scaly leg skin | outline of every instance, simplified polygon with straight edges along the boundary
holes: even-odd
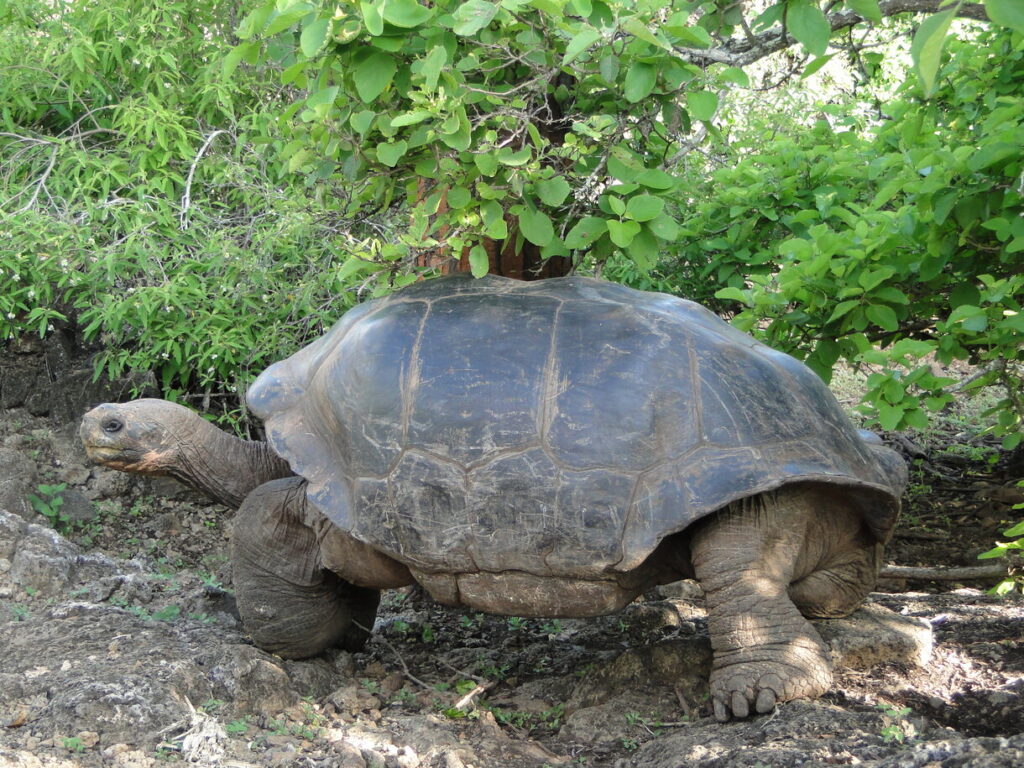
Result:
[[[833,615],[854,610],[870,586],[874,575],[864,577],[876,561],[869,555],[878,549],[864,533],[857,514],[841,502],[821,508],[831,495],[808,486],[797,486],[739,501],[721,511],[694,534],[691,544],[692,563],[705,593],[714,658],[711,680],[711,694],[715,717],[720,721],[771,711],[777,703],[797,698],[815,698],[829,690],[833,670],[824,643],[790,597],[790,584],[804,608],[827,606]]]
[[[286,658],[308,658],[333,646],[356,651],[365,643],[374,620],[380,591],[352,585],[322,566],[317,534],[309,524],[304,480],[293,477],[266,483],[250,493],[240,508],[235,519],[232,546],[233,578],[239,610],[245,628],[259,647]]]

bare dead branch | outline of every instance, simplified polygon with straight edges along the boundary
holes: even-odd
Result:
[[[902,566],[893,565],[882,567],[879,577],[894,579],[902,579],[916,581],[954,581],[999,579],[1007,576],[1007,564],[992,564],[980,566],[944,568]]]

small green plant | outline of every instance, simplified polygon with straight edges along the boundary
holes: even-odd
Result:
[[[154,612],[153,611],[152,618],[159,621],[172,622],[176,621],[180,616],[181,612],[181,608],[175,605],[171,605]]]
[[[1019,555],[1024,554],[1024,519],[1002,532],[1003,536],[1014,540],[1002,542],[997,542],[993,548],[979,555],[979,559],[991,559],[1009,556],[1013,554]],[[991,593],[1002,596],[1010,593],[1019,587],[1024,591],[1024,574],[1017,572],[1010,575],[992,588]],[[1017,504],[1012,508],[1019,514],[1024,513],[1024,504]],[[1017,485],[1024,487],[1024,482]]]
[[[56,484],[40,484],[36,486],[37,494],[28,494],[28,499],[34,510],[45,517],[53,528],[61,533],[67,533],[71,527],[71,520],[62,509],[64,503],[63,494],[67,487],[66,482]]]
[[[188,619],[205,624],[216,623],[216,618],[204,612],[200,612],[198,613],[188,613]]]
[[[425,643],[433,643],[436,639],[436,633],[430,624],[424,624],[421,633],[421,640]]]
[[[510,664],[497,665],[493,664],[484,664],[479,666],[477,670],[478,674],[486,678],[500,681],[506,678],[510,669]]]
[[[636,751],[639,747],[639,741],[633,738],[623,737],[621,741],[623,748],[629,751]]]
[[[28,619],[30,615],[30,612],[27,606],[19,604],[15,604],[8,607],[15,621],[24,621]]]
[[[913,739],[916,735],[916,727],[905,717],[912,712],[909,707],[900,707],[887,703],[881,703],[876,706],[882,713],[883,726],[879,732],[886,744],[894,741],[901,744]]]
[[[543,622],[540,627],[542,632],[550,637],[553,637],[561,634],[564,628],[560,620],[556,619],[554,619]]]
[[[507,624],[510,630],[515,631],[523,630],[527,628],[527,619],[520,617],[509,617],[507,620]]]
[[[211,698],[202,703],[199,707],[200,710],[208,714],[215,714],[224,706],[225,702],[215,698]]]
[[[373,695],[380,693],[380,685],[377,681],[367,678],[362,678],[359,682],[362,687],[369,693]]]
[[[397,619],[391,623],[390,628],[396,635],[407,636],[411,633],[411,626],[405,620]]]
[[[231,721],[224,726],[227,733],[233,735],[237,735],[246,733],[249,727],[249,716],[244,716],[244,717]]]
[[[481,613],[476,613],[471,616],[467,615],[460,616],[460,627],[467,629],[475,629],[481,627],[484,621],[484,615]]]
[[[64,737],[62,741],[63,747],[69,751],[77,753],[85,752],[85,746],[82,739],[76,736],[74,737]]]

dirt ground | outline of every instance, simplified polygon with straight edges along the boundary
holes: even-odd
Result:
[[[336,653],[306,662],[287,662],[252,647],[235,615],[227,557],[232,515],[172,483],[145,481],[87,465],[70,421],[63,426],[15,407],[0,414],[0,767],[159,766],[172,762],[214,766],[314,766],[350,768],[504,768],[581,765],[605,768],[835,765],[896,766],[1024,766],[1024,597],[986,594],[994,579],[964,582],[883,580],[863,611],[850,620],[819,625],[838,663],[834,688],[820,700],[783,704],[774,714],[722,725],[710,717],[706,684],[710,655],[699,587],[686,581],[647,595],[616,616],[584,620],[523,620],[439,608],[417,590],[386,593],[373,637],[361,654]],[[894,443],[911,461],[911,485],[887,561],[904,566],[971,566],[1021,513],[1020,461],[955,418],[928,436],[902,436]]]

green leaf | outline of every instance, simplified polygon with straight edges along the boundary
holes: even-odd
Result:
[[[548,245],[554,237],[554,229],[550,218],[543,212],[533,208],[527,207],[518,215],[520,230],[525,238],[530,242],[541,247]]]
[[[478,278],[484,276],[489,272],[490,262],[488,254],[484,247],[480,245],[475,245],[470,249],[469,258],[470,268],[473,276]]]
[[[830,61],[837,53],[816,57],[812,62],[805,67],[801,75],[801,79],[806,79],[818,71]]]
[[[723,70],[720,74],[721,79],[734,83],[742,87],[749,87],[749,77],[743,70],[737,67],[731,66]]]
[[[695,119],[703,121],[709,121],[713,118],[718,107],[718,96],[714,92],[706,91],[698,91],[696,92],[687,92],[686,97],[687,107],[690,113]]]
[[[588,25],[583,25],[579,32],[577,32],[569,42],[566,47],[562,62],[563,67],[570,63],[601,38],[601,33],[594,28]]]
[[[893,331],[898,330],[899,324],[895,311],[890,306],[879,304],[872,304],[866,308],[866,315],[869,320],[884,330],[889,331]]]
[[[951,325],[955,323],[960,323],[965,330],[976,332],[982,331],[987,327],[988,319],[984,310],[977,306],[966,304],[955,307],[950,314],[946,324]]]
[[[225,77],[230,77],[242,60],[247,58],[253,51],[258,51],[260,47],[260,43],[252,41],[247,41],[235,46],[224,58],[222,64],[222,72]]]
[[[448,204],[451,209],[460,209],[464,208],[468,205],[472,198],[471,192],[464,187],[458,186],[450,188],[445,196]]]
[[[383,18],[379,4],[372,2],[360,2],[359,6],[362,14],[364,23],[368,32],[374,36],[380,36],[383,32]]]
[[[883,20],[878,0],[846,0],[846,6],[869,21],[879,23]]]
[[[985,0],[985,7],[988,17],[995,23],[1010,27],[1024,34],[1024,4],[1019,0]]]
[[[633,15],[629,17],[621,18],[619,24],[622,29],[643,41],[660,48],[669,49],[670,47],[665,41],[654,34],[643,21]]]
[[[330,19],[319,19],[308,25],[305,26],[300,37],[300,47],[303,53],[306,57],[311,58],[317,54],[323,46],[327,38],[327,34],[330,24]]]
[[[430,53],[423,59],[420,73],[423,77],[426,90],[432,91],[436,90],[439,77],[442,70],[447,61],[447,50],[442,46],[438,45],[431,49]]]
[[[526,146],[517,151],[514,151],[504,148],[498,152],[497,158],[500,163],[509,166],[516,167],[524,165],[529,162],[533,154],[531,147]]]
[[[571,192],[571,187],[563,176],[559,175],[551,179],[543,180],[536,183],[537,194],[544,203],[552,207],[556,207],[562,204]]]
[[[839,303],[834,309],[832,313],[826,322],[826,325],[831,323],[841,318],[850,312],[855,307],[861,303],[860,300],[848,300]]]
[[[878,407],[878,418],[880,426],[887,431],[891,431],[896,429],[903,417],[904,413],[904,408],[897,406],[881,403]]]
[[[498,12],[498,4],[489,2],[485,0],[469,0],[459,7],[453,15],[456,23],[452,30],[459,36],[472,36],[488,25]]]
[[[499,203],[493,200],[486,200],[481,203],[480,208],[480,212],[484,225],[486,235],[492,239],[501,240],[506,239],[508,235],[508,229],[505,221],[503,208]]]
[[[589,216],[580,220],[568,233],[565,240],[566,246],[572,249],[581,249],[589,246],[608,231],[605,219],[594,216]]]
[[[380,162],[390,167],[395,167],[407,150],[409,144],[404,140],[400,140],[396,142],[381,143],[377,145],[377,157]]]
[[[751,298],[748,293],[737,287],[726,287],[715,292],[714,296],[719,299],[726,300],[733,300],[749,306],[751,302]]]
[[[608,220],[607,225],[608,231],[611,239],[614,244],[622,248],[627,248],[641,229],[641,225],[634,221],[628,221]]]
[[[657,80],[658,71],[653,65],[643,62],[636,62],[629,69],[625,76],[624,89],[624,94],[627,100],[633,103],[640,101],[648,96],[654,88]]]
[[[664,199],[653,195],[641,194],[630,198],[627,203],[625,212],[625,216],[635,221],[642,222],[649,221],[659,216],[663,211],[665,202]]]
[[[654,235],[663,240],[670,242],[675,241],[679,234],[679,227],[675,220],[668,213],[663,213],[652,221],[647,222],[646,226]]]
[[[658,241],[648,230],[642,229],[635,235],[626,250],[627,255],[643,270],[650,270],[656,263],[661,249]]]
[[[935,89],[937,74],[941,61],[941,56],[948,30],[953,19],[955,8],[926,17],[918,28],[911,46],[911,55],[927,96],[931,95]]]
[[[271,14],[267,27],[262,31],[265,36],[270,37],[292,26],[309,13],[315,9],[311,4],[304,2],[301,2],[288,6],[284,9]]]
[[[414,0],[384,0],[383,17],[385,21],[397,27],[404,28],[415,28],[433,16],[435,9],[424,7]]]
[[[424,110],[412,110],[414,111],[399,115],[392,119],[391,126],[395,128],[417,124],[426,120],[433,116],[431,112]]]
[[[498,160],[495,152],[485,152],[473,154],[473,161],[480,173],[485,176],[492,177],[496,174],[498,167]]]
[[[824,13],[818,5],[807,0],[789,0],[786,21],[788,32],[813,55],[820,56],[826,52],[831,34],[831,27]]]
[[[369,103],[375,100],[391,83],[397,68],[397,63],[393,57],[383,51],[374,51],[356,67],[353,73],[353,78],[358,95],[363,102]]]
[[[370,110],[364,110],[355,113],[349,118],[349,122],[352,128],[361,134],[365,134],[370,127],[373,121],[376,117],[376,113]]]
[[[653,168],[646,169],[635,176],[635,181],[640,184],[651,189],[666,190],[673,188],[676,182],[675,177],[660,169]]]

